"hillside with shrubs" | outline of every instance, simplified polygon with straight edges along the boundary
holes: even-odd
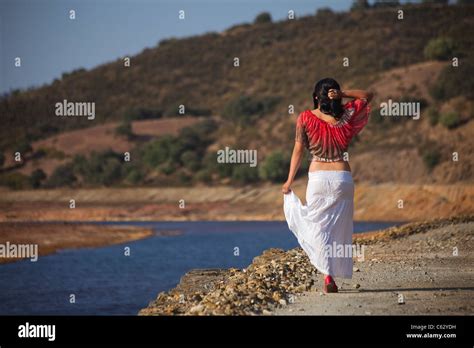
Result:
[[[311,96],[315,80],[330,76],[340,81],[344,88],[368,88],[376,91],[369,126],[352,143],[350,153],[356,180],[372,182],[429,182],[440,183],[473,182],[474,67],[473,60],[474,4],[419,4],[368,6],[358,0],[351,11],[338,13],[323,8],[311,16],[275,22],[268,13],[259,14],[252,24],[240,24],[220,33],[213,33],[181,39],[167,39],[131,58],[128,68],[121,59],[87,70],[81,69],[64,74],[52,83],[39,88],[12,91],[0,98],[0,109],[3,125],[0,129],[0,184],[14,189],[67,187],[212,185],[219,184],[241,185],[262,182],[282,182],[286,177],[294,134],[294,123],[299,112],[312,107]],[[91,148],[88,154],[64,154],[60,148],[41,148],[35,145],[38,141],[83,128],[85,143],[89,128],[114,123],[114,136],[130,144],[131,161],[124,161],[124,153],[114,149],[113,143],[101,150]],[[151,137],[138,136],[133,130],[142,121],[183,118],[199,119],[191,126],[184,126],[177,133]],[[55,103],[65,101],[96,102],[96,119],[91,121],[84,118],[58,119],[55,115]],[[378,105],[387,100],[420,102],[421,118],[416,121],[407,117],[382,117]],[[254,149],[258,151],[258,165],[252,168],[247,164],[221,164],[216,161],[216,151],[227,146],[236,149]],[[53,159],[58,163],[52,172],[46,173],[41,164]],[[16,163],[11,161],[16,151],[22,154],[22,160]],[[25,163],[34,163],[29,170],[25,170]],[[403,19],[398,19],[399,10],[403,10]],[[303,169],[308,167],[308,161],[303,161]],[[349,66],[342,64],[347,57]]]

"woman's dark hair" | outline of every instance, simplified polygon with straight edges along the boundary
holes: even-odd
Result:
[[[315,110],[319,106],[320,111],[333,117],[337,119],[341,117],[344,110],[342,106],[342,102],[341,99],[329,99],[328,95],[329,89],[335,89],[340,90],[340,86],[337,81],[331,78],[324,78],[317,82],[314,88],[313,97],[314,106]]]

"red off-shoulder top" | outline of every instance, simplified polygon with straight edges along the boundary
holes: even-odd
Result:
[[[343,105],[344,109],[343,114],[336,124],[331,124],[319,118],[309,110],[305,110],[298,116],[296,124],[296,141],[302,142],[311,153],[313,161],[330,162],[335,162],[343,160],[349,144],[352,138],[361,131],[368,121],[370,107],[365,99],[355,99]]]

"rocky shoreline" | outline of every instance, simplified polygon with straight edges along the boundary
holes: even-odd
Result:
[[[248,267],[242,270],[238,269],[219,269],[193,270],[184,275],[177,287],[169,291],[160,293],[156,300],[152,301],[147,308],[142,309],[138,314],[143,316],[152,315],[271,315],[276,310],[294,302],[295,298],[301,294],[315,289],[319,290],[321,285],[317,278],[321,277],[316,271],[300,247],[286,251],[275,249],[266,250],[262,255],[256,257]],[[432,230],[454,225],[474,222],[474,215],[463,216],[412,223],[375,232],[359,234],[354,236],[354,243],[370,245],[391,243],[395,240],[406,238],[415,234],[427,233]]]

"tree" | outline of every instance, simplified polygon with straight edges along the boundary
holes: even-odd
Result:
[[[125,120],[117,127],[115,131],[118,136],[122,136],[125,137],[130,140],[131,139],[133,138],[134,134],[133,134],[131,122],[127,120]]]
[[[236,124],[239,124],[243,126],[255,122],[259,117],[272,111],[281,99],[277,97],[271,97],[257,98],[245,95],[241,95],[225,105],[223,112],[223,117],[231,121]]]
[[[77,179],[74,174],[73,167],[72,163],[66,163],[68,164],[61,165],[57,167],[46,182],[46,186],[51,187],[56,187],[71,186]]]
[[[246,184],[256,182],[259,180],[259,176],[257,168],[253,168],[251,167],[247,164],[241,164],[239,165],[234,167],[232,173],[232,179],[237,182],[242,184]]]
[[[445,60],[451,58],[454,52],[455,45],[452,39],[444,37],[439,37],[434,39],[430,40],[424,49],[424,54],[425,58],[429,59],[440,60]]]
[[[468,60],[463,60],[459,66],[454,69],[450,66],[445,67],[440,74],[436,82],[428,89],[432,97],[437,100],[447,100],[459,96],[464,96],[470,100],[474,100],[474,77],[474,63],[472,63]]]
[[[16,147],[16,151],[20,152],[23,155],[32,151],[32,147],[28,140],[24,139],[18,143]]]
[[[370,8],[370,6],[367,0],[354,0],[354,1],[351,7],[351,10],[361,10]]]
[[[259,173],[261,178],[267,180],[274,182],[279,182],[285,179],[288,172],[289,159],[280,152],[276,151],[266,157],[261,167]]]
[[[201,163],[200,162],[201,156],[200,156],[194,151],[188,150],[184,152],[180,155],[180,160],[184,167],[187,168],[192,171],[197,171],[200,167]]]
[[[271,23],[272,22],[272,18],[270,13],[266,12],[264,12],[257,15],[254,21],[255,24],[267,23]]]
[[[439,120],[440,123],[444,126],[449,129],[453,129],[459,126],[462,122],[460,117],[458,113],[452,112],[448,112],[440,115]]]
[[[34,170],[31,175],[30,177],[30,181],[31,185],[33,188],[37,188],[41,186],[41,182],[46,179],[46,175],[43,170],[38,168],[39,169]]]
[[[427,167],[429,171],[431,171],[439,164],[441,159],[441,155],[438,149],[430,149],[426,151],[425,151],[422,156],[425,166]]]
[[[445,4],[447,5],[449,1],[447,0],[422,0],[422,3],[429,4]]]
[[[374,4],[373,5],[374,8],[382,8],[395,7],[400,5],[399,1],[395,0],[375,0]]]

